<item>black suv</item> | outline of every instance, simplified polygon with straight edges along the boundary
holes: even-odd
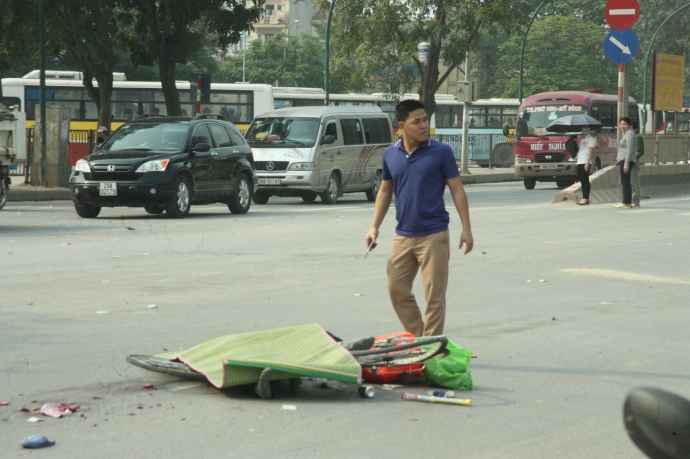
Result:
[[[200,115],[195,118],[183,117],[142,117],[124,124],[93,153],[77,162],[70,179],[70,190],[77,214],[84,218],[96,218],[102,207],[115,207],[119,206],[142,207],[150,214],[161,214],[164,210],[169,217],[180,218],[188,215],[191,204],[227,203],[231,213],[242,214],[249,210],[253,194],[258,185],[252,152],[241,133],[232,123],[213,115]]]

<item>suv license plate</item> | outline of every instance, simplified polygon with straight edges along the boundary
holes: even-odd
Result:
[[[557,170],[557,165],[541,165],[541,169],[544,170],[544,169],[553,170]]]
[[[277,178],[259,178],[259,180],[258,184],[261,185],[279,185],[281,184],[281,180]]]
[[[99,185],[99,195],[102,196],[117,196],[117,182],[101,182]]]

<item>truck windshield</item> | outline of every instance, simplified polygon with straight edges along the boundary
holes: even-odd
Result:
[[[539,136],[543,136],[551,134],[545,130],[546,126],[558,118],[569,115],[583,114],[587,113],[586,107],[582,105],[566,104],[562,105],[544,105],[523,107],[519,113],[516,129],[516,134],[520,136],[527,136],[532,135]],[[574,130],[579,132],[579,129]]]
[[[251,146],[270,148],[301,147],[311,147],[315,144],[319,126],[319,120],[315,118],[272,117],[256,118],[245,135],[245,138]]]

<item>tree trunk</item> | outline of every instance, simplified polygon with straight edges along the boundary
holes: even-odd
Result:
[[[159,59],[159,74],[166,105],[167,113],[168,116],[181,116],[181,110],[179,94],[176,87],[175,80],[175,61],[171,58],[167,57],[163,52]]]
[[[104,126],[108,128],[108,132],[111,133],[112,129],[111,122],[112,124],[112,104],[111,99],[113,84],[112,71],[110,74],[110,78],[97,78],[99,86],[100,105],[98,119],[98,126]]]
[[[437,41],[432,41],[429,52],[428,58],[422,78],[422,82],[419,95],[420,95],[420,101],[424,104],[426,113],[429,120],[430,120],[436,110],[435,94],[437,84],[439,77],[439,63],[440,59],[441,43]]]

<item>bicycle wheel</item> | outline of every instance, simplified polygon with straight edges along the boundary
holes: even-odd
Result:
[[[126,361],[136,366],[149,370],[167,374],[191,380],[202,381],[207,381],[206,377],[202,374],[194,371],[185,364],[180,362],[173,362],[167,359],[144,355],[128,355]]]
[[[362,367],[390,366],[390,367],[415,364],[416,363],[421,363],[446,351],[447,340],[443,340],[435,343],[432,347],[427,350],[408,352],[404,352],[394,351],[365,356],[360,356],[356,357]]]
[[[394,352],[436,343],[443,343],[444,348],[447,344],[447,338],[443,335],[440,336],[426,337],[414,340],[407,343],[392,345],[383,344],[375,349],[371,349],[359,351],[350,351],[351,354],[356,357],[381,354]]]

